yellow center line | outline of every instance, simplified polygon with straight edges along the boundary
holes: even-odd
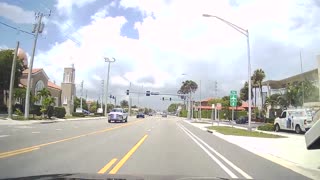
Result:
[[[116,174],[118,171],[124,164],[132,155],[145,140],[148,136],[149,135],[144,135],[142,139],[140,139],[140,141],[125,155],[117,164],[109,173],[110,174]]]
[[[98,172],[99,174],[103,174],[118,160],[115,158],[113,159],[108,163],[100,170]]]
[[[134,124],[135,124],[144,120],[138,120],[136,121],[122,125],[117,126],[109,128],[84,134],[72,137],[59,140],[46,143],[41,144],[28,147],[15,150],[4,152],[0,153],[0,159],[3,158],[19,154],[32,151],[40,148],[41,147],[42,147],[58,143],[72,140],[77,139],[81,137],[97,134],[109,131],[116,129],[117,129]]]
[[[36,148],[32,148],[21,151],[11,152],[13,153],[4,154],[0,155],[0,158],[3,158],[12,156],[24,153],[30,152],[36,150],[40,149],[38,148],[40,147]]]

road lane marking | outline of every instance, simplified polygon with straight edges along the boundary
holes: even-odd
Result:
[[[76,136],[59,140],[50,142],[37,145],[24,148],[19,149],[0,153],[0,159],[3,158],[7,157],[8,156],[3,156],[1,155],[8,154],[9,154],[21,151],[38,148],[50,145],[55,144],[62,142],[68,141],[80,138],[81,137],[89,136],[90,135],[97,134],[109,131],[116,129],[117,129],[134,124],[144,121],[142,120],[139,120],[129,123],[113,127],[104,129],[102,130],[92,132]],[[18,154],[20,154],[19,152]]]
[[[98,171],[98,174],[103,174],[118,160],[115,158],[113,159],[105,165],[102,169]]]
[[[231,178],[239,178],[228,168],[219,160],[212,154],[200,143],[192,136],[180,125],[178,125],[195,143],[206,153],[206,154],[220,166]]]
[[[34,131],[36,132],[32,132],[30,133],[36,134],[41,132]]]
[[[0,138],[6,137],[10,135],[0,135]]]
[[[181,126],[195,138],[208,148],[208,149],[214,153],[224,161],[235,170],[247,179],[252,179],[252,177],[245,172],[230,161],[218,152],[215,150],[201,139],[199,137],[192,133],[192,132],[182,125]]]
[[[122,158],[116,165],[109,173],[110,174],[116,174],[118,171],[124,164],[132,155],[138,148],[138,147],[142,145],[142,144],[148,136],[149,135],[144,135],[142,139],[140,139],[138,143]]]
[[[10,151],[12,152],[2,153],[0,154],[0,158],[4,158],[20,154],[30,152],[36,150],[40,149],[38,148],[40,147],[34,147],[36,148],[23,149],[19,151],[13,151],[15,152]]]
[[[58,131],[63,130],[61,129],[55,129]]]

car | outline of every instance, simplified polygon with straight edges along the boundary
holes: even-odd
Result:
[[[235,120],[236,124],[244,124],[248,123],[248,117],[246,116],[241,116],[241,117]]]
[[[108,115],[108,121],[109,123],[114,122],[122,122],[126,123],[128,120],[128,113],[126,113],[126,111],[124,109],[120,108],[115,108],[113,109],[112,109],[110,113]]]
[[[298,134],[308,131],[311,128],[312,124],[312,114],[310,110],[306,109],[289,109],[283,111],[280,117],[276,118],[274,122],[275,131],[285,130],[294,131]]]
[[[82,111],[84,115],[90,115],[90,112],[86,110],[83,109]]]
[[[145,117],[144,113],[140,112],[136,115],[136,118],[145,118]]]
[[[153,114],[151,113],[147,114],[150,116],[153,116]]]
[[[167,113],[162,113],[162,117],[167,117]]]

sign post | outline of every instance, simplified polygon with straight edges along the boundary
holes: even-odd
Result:
[[[237,91],[233,90],[231,90],[230,93],[230,105],[232,108],[232,123],[234,119],[234,107],[238,106],[237,105]]]
[[[215,118],[213,118],[213,112],[216,112],[215,106],[215,104],[212,104],[212,116],[211,114],[212,120],[212,125],[213,127],[213,123]],[[215,111],[213,111],[214,109]],[[214,116],[215,116],[215,115],[214,114]]]
[[[220,120],[219,111],[221,108],[222,107],[221,103],[217,103],[216,108],[216,117],[218,120],[218,125],[219,127]]]

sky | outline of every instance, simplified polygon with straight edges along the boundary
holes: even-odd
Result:
[[[217,96],[229,95],[230,89],[239,91],[248,77],[247,40],[245,36],[223,22],[215,18],[202,17],[203,13],[217,16],[249,31],[251,66],[252,72],[259,68],[265,70],[266,80],[279,80],[300,73],[300,51],[302,56],[302,72],[317,68],[316,57],[319,53],[320,35],[320,25],[317,20],[320,16],[320,0],[314,0],[212,0],[200,0],[196,1],[176,0],[43,0],[0,0],[0,22],[17,28],[24,31],[31,32],[36,21],[34,14],[40,12],[46,15],[43,20],[45,27],[43,33],[38,37],[33,68],[43,68],[50,79],[60,86],[62,79],[64,67],[69,67],[74,64],[76,71],[76,77],[77,95],[79,96],[80,82],[84,81],[84,90],[87,94],[88,99],[97,100],[102,92],[101,81],[106,79],[107,73],[107,64],[103,58],[116,58],[115,62],[111,63],[109,93],[117,97],[117,101],[128,98],[125,93],[131,83],[131,90],[137,92],[153,91],[163,93],[176,93],[183,80],[192,80],[202,87],[195,94],[196,99],[215,96],[214,81],[218,82]],[[22,48],[27,52],[30,60],[34,39],[30,34],[15,30],[0,24],[0,48],[14,48],[18,40]],[[133,104],[158,109],[165,109],[171,102],[179,102],[177,97],[172,97],[172,101],[162,101],[162,96],[155,96],[147,97],[143,94],[139,98],[133,94]]]

